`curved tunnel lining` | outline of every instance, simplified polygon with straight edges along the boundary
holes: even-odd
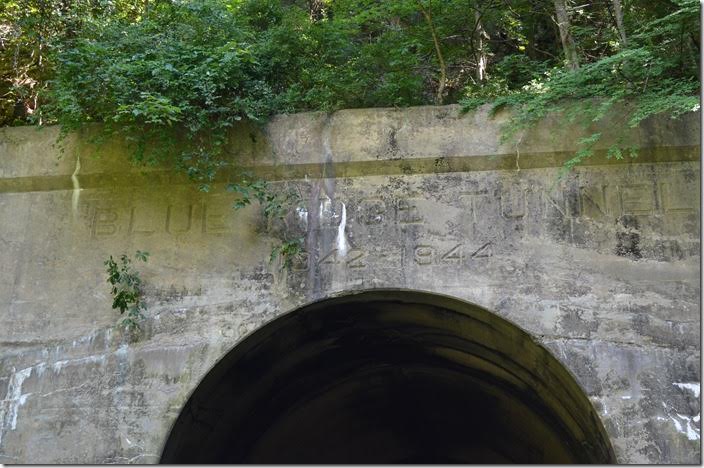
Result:
[[[475,305],[444,296],[410,291],[376,290],[319,301],[285,315],[260,328],[227,354],[206,376],[190,398],[173,427],[162,454],[162,463],[199,462],[329,463],[458,462],[580,462],[615,463],[612,447],[593,407],[571,375],[551,354],[515,325]]]

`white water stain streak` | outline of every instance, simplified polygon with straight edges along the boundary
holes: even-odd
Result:
[[[673,423],[678,432],[685,435],[690,440],[700,440],[700,430],[696,425],[700,420],[700,413],[694,416],[689,416],[683,415],[674,411],[675,416],[668,410],[673,409],[664,402],[661,402],[666,414]],[[699,393],[699,385],[695,384],[691,389],[698,397]]]
[[[693,418],[696,421],[700,417],[698,415],[692,418],[676,413],[677,418],[670,416],[670,418],[673,422],[677,431],[687,436],[688,440],[700,440],[700,431],[694,424]]]
[[[699,398],[700,392],[700,383],[696,382],[691,383],[677,382],[676,382],[672,385],[679,387],[677,388],[688,390],[692,392],[694,394],[695,398]]]
[[[308,211],[303,207],[299,207],[295,209],[299,219],[300,220],[307,226],[308,220]]]
[[[52,364],[52,368],[55,373],[60,373],[63,368],[68,364],[74,364],[97,363],[104,364],[106,359],[106,355],[103,354],[99,355],[93,355],[82,358],[70,359],[57,361]]]
[[[0,403],[0,443],[2,443],[3,436],[6,431],[16,429],[18,409],[26,402],[28,394],[22,394],[22,386],[25,380],[31,376],[33,367],[30,367],[14,372],[9,382],[6,396]]]
[[[345,234],[346,224],[346,205],[343,203],[341,203],[342,207],[341,216],[341,220],[338,226],[337,239],[337,245],[338,251],[340,255],[345,256],[348,250],[348,246]]]
[[[334,217],[332,204],[332,200],[325,194],[325,199],[321,199],[320,203],[319,212],[321,218],[332,218]]]
[[[71,177],[72,182],[73,186],[72,201],[72,211],[75,216],[77,214],[79,198],[80,198],[80,191],[82,190],[78,179],[78,174],[80,170],[81,166],[80,159],[80,155],[77,154],[76,159],[76,164],[75,169]]]
[[[0,401],[0,445],[7,430],[15,430],[17,425],[18,409],[26,403],[27,399],[33,393],[22,393],[22,387],[25,381],[36,371],[37,377],[41,377],[49,366],[55,374],[59,374],[63,368],[69,365],[97,363],[104,365],[109,354],[114,354],[116,357],[124,359],[128,353],[128,346],[123,344],[119,348],[112,352],[108,351],[104,354],[90,355],[85,357],[61,360],[55,361],[49,365],[45,362],[41,362],[35,365],[17,371],[13,369],[13,372],[10,378],[5,398]],[[93,342],[94,335],[87,338],[78,340],[79,342],[86,341]],[[55,354],[59,354],[60,349],[56,348]],[[50,353],[42,353],[47,355]]]

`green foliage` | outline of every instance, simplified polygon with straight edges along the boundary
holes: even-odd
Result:
[[[460,102],[466,110],[491,101],[494,111],[510,105],[514,115],[505,128],[504,138],[519,138],[522,132],[551,112],[564,112],[566,124],[588,126],[600,120],[612,106],[630,104],[628,125],[635,126],[653,114],[668,113],[674,117],[699,108],[699,3],[695,0],[652,1],[632,0],[623,3],[625,40],[617,26],[612,0],[585,2],[564,0],[580,69],[566,70],[553,2],[486,0],[327,0],[320,2],[288,0],[6,0],[0,4],[0,124],[59,123],[65,133],[101,122],[99,140],[117,137],[129,142],[135,162],[146,164],[162,163],[181,169],[205,191],[224,165],[237,166],[236,154],[229,153],[231,128],[243,119],[259,125],[276,113],[361,107],[400,106]],[[278,195],[266,195],[264,186],[252,180],[236,189],[245,205],[255,198],[274,219],[286,204]],[[594,142],[585,142],[571,163],[586,159]],[[610,157],[623,156],[624,146],[610,150]]]
[[[233,206],[236,209],[240,209],[251,204],[254,199],[259,202],[264,216],[267,221],[275,220],[277,219],[282,220],[290,211],[291,207],[297,205],[300,201],[300,196],[296,193],[291,192],[281,193],[274,190],[266,181],[256,178],[249,174],[245,174],[238,183],[232,183],[227,186],[227,190],[238,193],[240,197],[235,202]]]
[[[142,281],[138,271],[133,268],[132,261],[126,254],[120,256],[119,263],[111,256],[104,263],[108,276],[107,281],[111,286],[111,293],[113,297],[112,309],[119,309],[120,314],[128,313],[119,324],[129,331],[135,331],[140,329],[140,322],[143,318],[144,305],[142,301],[143,290],[142,289]],[[139,261],[146,262],[149,256],[148,252],[137,250],[134,258]]]
[[[240,195],[232,207],[238,210],[252,204],[253,200],[259,202],[260,208],[269,229],[271,228],[273,223],[280,223],[284,225],[281,233],[284,238],[281,242],[273,247],[269,259],[272,264],[278,256],[282,258],[281,269],[289,269],[294,261],[301,253],[303,249],[303,238],[290,239],[292,229],[288,226],[286,218],[291,212],[291,208],[300,206],[301,196],[296,192],[275,190],[265,181],[255,178],[250,174],[244,174],[238,183],[229,184],[227,189]]]
[[[281,269],[290,269],[294,261],[299,258],[303,251],[304,242],[304,238],[298,238],[296,239],[284,241],[280,244],[273,247],[270,256],[270,263],[273,263],[279,256],[282,260],[281,265]]]
[[[678,9],[669,15],[646,23],[631,38],[628,46],[584,65],[576,70],[554,67],[533,78],[518,90],[505,86],[497,91],[478,95],[474,89],[468,89],[466,98],[461,101],[465,111],[491,101],[493,113],[504,107],[512,107],[512,116],[503,129],[503,141],[512,139],[549,114],[561,112],[565,117],[565,124],[587,127],[602,119],[609,109],[616,105],[629,109],[628,126],[635,127],[652,115],[666,113],[674,117],[700,109],[699,97],[698,60],[690,55],[672,36],[677,32],[694,32],[698,27],[698,2],[694,0],[678,0]],[[596,133],[579,142],[579,151],[564,164],[567,169],[572,168],[593,154],[592,148],[601,135]],[[607,157],[622,158],[622,148],[612,147],[608,152]],[[524,78],[530,74],[523,71]]]
[[[271,111],[272,90],[257,73],[257,58],[253,52],[253,36],[240,19],[219,2],[204,0],[196,2],[158,2],[136,23],[119,17],[96,20],[84,28],[82,35],[68,42],[68,46],[56,57],[59,65],[52,87],[52,104],[45,107],[47,112],[61,123],[64,131],[76,130],[92,122],[103,122],[103,137],[121,136],[131,143],[135,161],[147,163],[170,163],[182,169],[204,188],[214,179],[217,169],[225,164],[223,152],[229,128],[243,118],[261,122]]]
[[[83,34],[88,24],[96,17],[107,17],[137,20],[148,3],[125,0],[3,0],[0,4],[0,125],[23,125],[29,123],[50,123],[41,117],[56,70],[56,55],[61,53],[73,39]]]
[[[593,154],[593,147],[600,138],[602,133],[594,133],[591,135],[581,139],[578,142],[579,149],[573,157],[565,162],[560,176],[563,176],[567,172],[579,164],[585,159],[591,157]],[[612,148],[611,152],[620,154],[620,150],[617,148]]]
[[[624,24],[629,36],[628,47],[621,43],[610,0],[585,3],[565,0],[582,67],[576,76],[562,69],[560,42],[554,22],[553,2],[481,0],[391,0],[326,0],[323,15],[309,10],[315,2],[268,0],[8,0],[0,6],[0,72],[4,123],[19,122],[40,115],[44,122],[57,121],[70,130],[92,122],[107,122],[108,134],[120,133],[134,143],[136,159],[151,161],[165,158],[186,169],[193,178],[206,185],[222,162],[227,129],[240,118],[263,122],[271,113],[310,110],[332,110],[344,107],[404,106],[433,103],[440,72],[432,31],[436,32],[446,67],[445,103],[463,98],[468,107],[503,97],[501,104],[527,107],[520,120],[539,118],[545,105],[566,97],[609,96],[617,84],[630,83],[626,95],[635,96],[642,89],[652,107],[635,114],[636,120],[661,110],[687,109],[698,84],[698,2],[694,0],[624,2]],[[481,60],[487,66],[482,80],[477,72]],[[669,88],[683,99],[666,99]],[[541,104],[527,97],[545,93]],[[669,78],[673,83],[660,85],[659,78]]]
[[[47,102],[42,108],[43,119],[60,123],[64,134],[102,121],[100,140],[118,136],[130,143],[135,162],[149,164],[166,163],[182,169],[206,191],[221,167],[235,161],[226,151],[230,127],[242,119],[261,124],[273,113],[309,110],[333,110],[344,107],[397,106],[424,104],[424,87],[430,75],[418,73],[423,55],[432,52],[425,24],[415,18],[419,9],[411,0],[388,7],[378,5],[373,15],[358,5],[346,12],[344,2],[333,2],[335,19],[311,23],[306,10],[297,7],[285,8],[281,2],[255,0],[227,3],[216,0],[196,0],[179,2],[158,1],[138,17],[107,15],[86,17],[79,35],[63,39],[63,46],[53,57],[56,67]],[[399,15],[412,27],[402,28],[388,25],[388,15]]]

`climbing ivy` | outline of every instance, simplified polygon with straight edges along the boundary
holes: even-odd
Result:
[[[300,194],[294,191],[278,190],[273,189],[270,184],[245,172],[237,183],[228,184],[227,190],[237,193],[239,197],[232,206],[237,210],[251,205],[253,200],[258,201],[266,224],[267,230],[271,231],[274,223],[284,224],[283,229],[278,230],[281,238],[280,242],[273,246],[269,258],[271,264],[278,258],[282,258],[281,269],[289,269],[295,259],[299,257],[303,250],[303,238],[294,236],[295,229],[290,228],[287,218],[291,213],[292,209],[301,207],[302,200]]]
[[[118,136],[129,142],[133,159],[138,163],[155,164],[171,164],[181,169],[206,192],[218,170],[233,159],[226,152],[229,130],[242,119],[261,123],[272,111],[272,89],[256,72],[258,65],[251,34],[240,20],[220,3],[211,0],[181,3],[159,2],[137,22],[112,18],[93,21],[84,28],[80,36],[68,41],[69,45],[57,57],[58,67],[45,113],[59,121],[64,133],[77,130],[92,122],[103,122],[100,128],[102,140]]]

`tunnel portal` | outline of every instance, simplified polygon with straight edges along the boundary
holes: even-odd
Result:
[[[598,416],[572,376],[551,354],[515,325],[475,305],[443,296],[410,291],[376,290],[327,299],[288,313],[256,331],[227,354],[206,376],[192,394],[173,427],[162,454],[161,463],[614,463],[614,454]]]

